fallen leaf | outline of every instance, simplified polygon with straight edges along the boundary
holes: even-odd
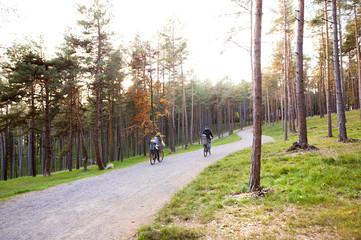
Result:
[[[357,210],[353,210],[349,211],[350,216],[352,214],[358,213],[357,212]]]

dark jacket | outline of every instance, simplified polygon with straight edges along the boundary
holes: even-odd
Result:
[[[213,138],[213,134],[212,133],[209,129],[205,129],[203,132],[203,134],[205,134],[208,140],[209,139],[210,140],[211,139],[210,136]]]

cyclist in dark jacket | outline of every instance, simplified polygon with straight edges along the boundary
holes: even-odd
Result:
[[[209,141],[209,150],[211,147],[211,136],[213,140],[213,135],[211,131],[208,127],[209,126],[205,126],[205,129],[203,131],[203,135],[204,133]]]

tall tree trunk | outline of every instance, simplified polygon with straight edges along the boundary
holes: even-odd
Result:
[[[227,99],[227,111],[228,115],[227,119],[228,121],[228,128],[229,134],[232,134],[231,118],[231,110],[230,101],[228,97]]]
[[[217,101],[216,105],[217,103],[216,109],[217,107],[217,132],[218,138],[222,137],[220,136],[222,131],[222,114],[220,104],[219,96],[217,94]]]
[[[32,176],[35,177],[36,177],[37,173],[36,166],[36,157],[35,140],[34,122],[34,116],[32,116],[32,118],[30,121],[30,127],[31,141],[30,139],[31,145],[31,162]],[[32,86],[31,89],[32,94],[31,95],[31,105],[32,113],[35,114],[35,95],[34,86]]]
[[[172,109],[171,111],[172,107],[168,107],[170,108],[168,112],[168,118],[169,134],[169,145],[172,152],[175,152],[175,128],[173,122]]]
[[[106,166],[107,162],[107,156],[106,137],[106,132],[104,119],[103,110],[103,88],[101,84],[100,93],[100,104],[99,108],[100,116],[99,114],[100,122],[100,134],[101,150],[101,154],[104,168]]]
[[[183,66],[183,62],[181,62],[181,76],[182,80],[183,104],[183,122],[185,122],[184,131],[184,140],[185,150],[189,149],[188,148],[188,120],[186,104],[186,99],[184,83]]]
[[[109,132],[110,150],[110,161],[113,162],[114,160],[114,155],[115,151],[114,146],[113,132],[112,111],[112,104],[110,96],[109,96],[108,100],[109,122]]]
[[[251,70],[251,78],[254,79],[254,70],[253,49],[254,38],[253,33],[254,29],[253,28],[253,0],[250,0],[250,30],[251,34],[250,45],[250,54]]]
[[[319,98],[320,104],[320,118],[323,118],[324,116],[324,105],[325,107],[324,100],[325,99],[324,96],[325,96],[324,92],[325,83],[324,85],[325,75],[323,70],[324,66],[323,65],[324,61],[321,61],[320,68],[320,74],[319,89],[320,100]],[[324,38],[323,31],[322,29],[322,44],[323,52],[325,52],[324,42]],[[320,58],[322,57],[320,52]]]
[[[200,144],[201,135],[202,129],[202,111],[201,104],[199,101],[198,106],[198,124],[199,122],[198,127],[199,128],[198,131],[199,129],[198,134],[198,144]]]
[[[358,82],[359,90],[358,88],[359,94],[359,100],[360,120],[361,118],[361,63],[360,48],[359,43],[360,45],[358,38],[358,28],[357,15],[357,11],[356,7],[354,7],[355,27],[355,40],[356,44],[357,66],[358,78]]]
[[[17,156],[16,153],[16,149],[15,145],[16,139],[14,135],[13,134],[12,141],[12,178],[16,178],[17,176],[16,171],[17,173],[17,167],[16,160]]]
[[[88,154],[87,147],[85,139],[83,132],[83,130],[79,113],[78,106],[80,104],[78,100],[78,104],[75,104],[75,112],[78,123],[80,136],[82,140],[82,144],[85,158],[85,160],[83,164],[84,166],[84,170],[87,171]],[[90,145],[91,144],[91,140],[90,139],[89,143],[90,141]],[[91,146],[90,148],[90,153],[91,151]]]
[[[271,116],[270,109],[270,104],[269,93],[269,89],[267,86],[267,113],[269,128],[271,128],[271,119],[270,114]]]
[[[100,153],[99,140],[99,135],[100,121],[99,116],[100,118],[101,98],[101,88],[100,68],[101,60],[101,46],[102,46],[100,26],[99,19],[98,21],[98,50],[96,66],[96,111],[95,115],[94,134],[95,149],[97,165],[100,170],[104,170],[104,167],[102,157]]]
[[[76,136],[76,169],[80,169],[80,161],[81,155],[80,150],[81,152],[80,148],[81,150],[80,146],[81,148],[80,136],[79,125],[77,125],[77,131],[78,129]]]
[[[338,50],[339,50],[338,45],[338,37],[337,33],[338,27],[337,23],[336,4],[336,0],[332,0],[332,9],[333,25],[334,39],[333,37],[334,51],[334,61],[335,75],[336,87],[337,109],[338,124],[339,130],[339,141],[345,141],[347,140],[347,136],[345,123],[346,123],[344,104],[343,100],[342,91],[342,87],[340,75],[339,57]]]
[[[248,122],[247,121],[247,106],[246,99],[243,99],[243,107],[244,115],[243,113],[244,121],[243,119],[244,125],[245,126],[246,126]]]
[[[5,143],[5,138],[0,132],[0,148],[1,152],[0,150],[1,157],[0,155],[1,159],[1,180],[4,180],[5,168],[5,161],[6,157],[5,156],[6,152],[5,148],[6,150]]]
[[[4,151],[3,165],[1,171],[2,169],[2,180],[7,181],[8,179],[8,170],[9,152],[9,135],[10,135],[9,131],[10,131],[8,126],[7,125],[5,136],[3,140],[4,148],[3,147]]]
[[[339,46],[340,64],[340,72],[341,86],[342,90],[343,102],[345,105],[345,88],[344,79],[343,64],[343,60],[342,43],[342,36],[341,19],[341,5],[339,1],[338,8],[338,26],[339,32],[338,30],[339,36],[339,42],[340,42]]]
[[[125,133],[125,149],[127,158],[131,157],[130,156],[129,151],[130,150],[129,147],[130,149],[129,143],[129,139],[128,128],[128,124],[126,124]]]
[[[74,127],[73,118],[73,103],[74,89],[72,85],[71,87],[70,101],[69,108],[69,130],[68,143],[69,149],[67,165],[69,171],[72,171],[73,159],[73,140],[74,136],[73,125]]]
[[[287,37],[287,21],[286,6],[286,2],[285,0],[283,1],[284,5],[284,141],[287,141],[288,139],[288,121],[287,123],[288,117],[288,98],[287,94],[288,94],[287,88],[288,84],[288,62]]]
[[[297,96],[298,113],[299,131],[299,145],[303,146],[308,144],[307,133],[306,110],[305,98],[304,91],[303,66],[303,42],[304,20],[304,0],[299,0],[298,19],[297,43],[297,57],[296,68]]]
[[[284,111],[283,96],[282,91],[280,93],[280,109],[281,123],[282,131],[284,131]],[[282,81],[280,85],[280,90],[282,90],[285,91],[282,88]]]
[[[32,164],[31,160],[32,160],[31,156],[32,156],[31,152],[32,148],[30,147],[32,147],[31,140],[32,139],[31,136],[31,119],[29,122],[29,128],[30,134],[28,136],[28,146],[27,144],[28,151],[27,156],[28,154],[27,160],[28,164],[26,165],[28,165],[27,170],[27,176],[33,175],[32,174],[31,168]]]
[[[50,81],[46,80],[45,85],[45,95],[46,93],[45,100],[45,150],[44,148],[45,156],[45,163],[44,176],[50,176],[51,174],[50,168],[51,158],[51,142],[50,115],[50,97],[49,86],[49,82]]]
[[[288,46],[290,46],[288,49],[288,58],[289,56],[288,65],[288,103],[289,117],[289,128],[290,132],[294,133],[296,132],[295,127],[295,110],[294,91],[294,84],[291,77],[289,76],[293,76],[291,71],[292,67],[291,48],[291,44],[289,41]],[[287,40],[290,41],[290,39]]]
[[[249,189],[251,191],[256,191],[260,189],[260,180],[261,158],[261,146],[262,124],[262,83],[261,60],[261,47],[262,13],[262,0],[256,0],[256,13],[255,11],[256,18],[255,25],[254,56],[254,67],[253,90],[254,99],[253,108],[254,111],[253,116],[253,138],[252,157],[251,174],[250,172]]]
[[[190,132],[190,144],[193,145],[194,138],[193,134],[194,128],[194,110],[193,112],[194,108],[194,91],[193,80],[192,78],[191,87],[191,115]]]
[[[19,177],[21,177],[24,175],[22,174],[23,168],[23,137],[22,132],[20,132],[20,136],[18,140],[18,144],[19,166]],[[0,136],[1,138],[1,134]]]
[[[329,46],[328,27],[328,19],[327,4],[327,0],[325,0],[324,3],[325,24],[326,28],[326,62],[327,72],[326,91],[326,105],[327,109],[328,129],[328,137],[332,137],[332,129],[331,110],[331,93],[330,89],[331,81],[330,77],[329,54]]]
[[[123,133],[122,122],[122,110],[121,93],[121,87],[119,87],[119,121],[119,152],[118,157],[120,157],[120,161],[123,162],[124,157],[123,146],[123,138],[122,131]],[[126,132],[126,144],[127,143],[127,134],[127,129]],[[127,154],[129,159],[129,153],[127,149]],[[127,144],[126,145],[126,148],[128,148],[128,144]]]
[[[95,149],[96,159],[98,166],[98,167],[100,170],[104,170],[104,167],[100,152],[99,141],[99,133],[100,123],[99,119],[100,101],[100,82],[97,83],[96,92],[97,92],[96,95],[97,95],[96,100],[96,111],[95,118],[94,135]]]
[[[243,123],[242,118],[243,120],[242,115],[242,103],[240,100],[239,105],[239,126],[242,131],[243,127]]]

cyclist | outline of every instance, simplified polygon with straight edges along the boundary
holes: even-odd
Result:
[[[153,138],[155,139],[153,139],[156,144],[156,147],[155,148],[157,152],[158,159],[159,161],[159,148],[162,148],[164,145],[165,147],[165,145],[162,139],[161,134],[160,132],[157,132],[156,136]]]
[[[203,130],[203,134],[205,134],[208,140],[209,144],[208,148],[211,149],[211,136],[213,140],[213,135],[211,131],[208,127],[209,126],[205,126],[205,129]]]

